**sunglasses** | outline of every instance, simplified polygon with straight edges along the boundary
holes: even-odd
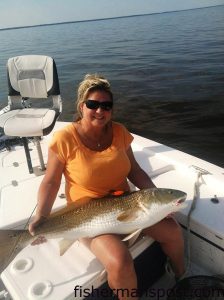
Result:
[[[101,102],[94,100],[86,100],[85,103],[87,108],[90,109],[95,110],[99,108],[99,106],[102,110],[109,111],[111,110],[113,106],[113,102],[111,101],[105,101]]]

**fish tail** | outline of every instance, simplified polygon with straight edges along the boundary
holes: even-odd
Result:
[[[0,274],[20,251],[22,249],[21,244],[20,242],[24,232],[26,232],[26,230],[0,230]]]

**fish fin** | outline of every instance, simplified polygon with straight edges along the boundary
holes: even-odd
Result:
[[[146,214],[149,215],[149,211],[148,210],[143,203],[138,203],[139,208]]]
[[[63,239],[59,241],[59,244],[60,256],[64,255],[64,254],[72,245],[76,240],[64,239]]]
[[[117,216],[117,220],[121,222],[125,222],[132,221],[136,219],[137,219],[138,215],[139,209],[137,206],[136,208],[127,210],[126,211],[121,213]]]
[[[0,246],[1,244],[0,251],[0,274],[7,266],[23,248],[19,242],[21,237],[24,232],[27,232],[24,230],[0,230]]]
[[[142,231],[142,229],[137,229],[137,230],[126,236],[122,239],[123,242],[127,242],[128,246],[129,247],[130,247],[135,243]]]
[[[136,220],[139,216],[139,213],[140,211],[145,213],[148,214],[148,210],[146,208],[141,202],[137,203],[136,207],[129,209],[125,211],[118,215],[117,220],[121,222],[125,222],[132,221]]]

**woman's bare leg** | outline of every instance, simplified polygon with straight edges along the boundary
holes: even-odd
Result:
[[[181,228],[173,218],[167,218],[148,228],[143,231],[144,234],[148,235],[160,243],[163,250],[166,255],[170,258],[173,269],[177,278],[184,274],[185,270],[184,261],[184,242],[182,234]]]
[[[130,299],[135,300],[139,298],[133,296],[136,296],[137,288],[137,279],[132,258],[129,251],[126,246],[118,235],[105,234],[91,239],[82,239],[81,241],[85,243],[95,255],[104,266],[107,272],[108,276],[108,283],[110,287],[113,291],[118,291],[117,295],[120,300],[125,300]]]

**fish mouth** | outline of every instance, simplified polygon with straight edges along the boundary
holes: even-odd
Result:
[[[186,198],[187,195],[186,195],[182,197],[181,197],[174,202],[176,206],[177,206],[185,202]]]

